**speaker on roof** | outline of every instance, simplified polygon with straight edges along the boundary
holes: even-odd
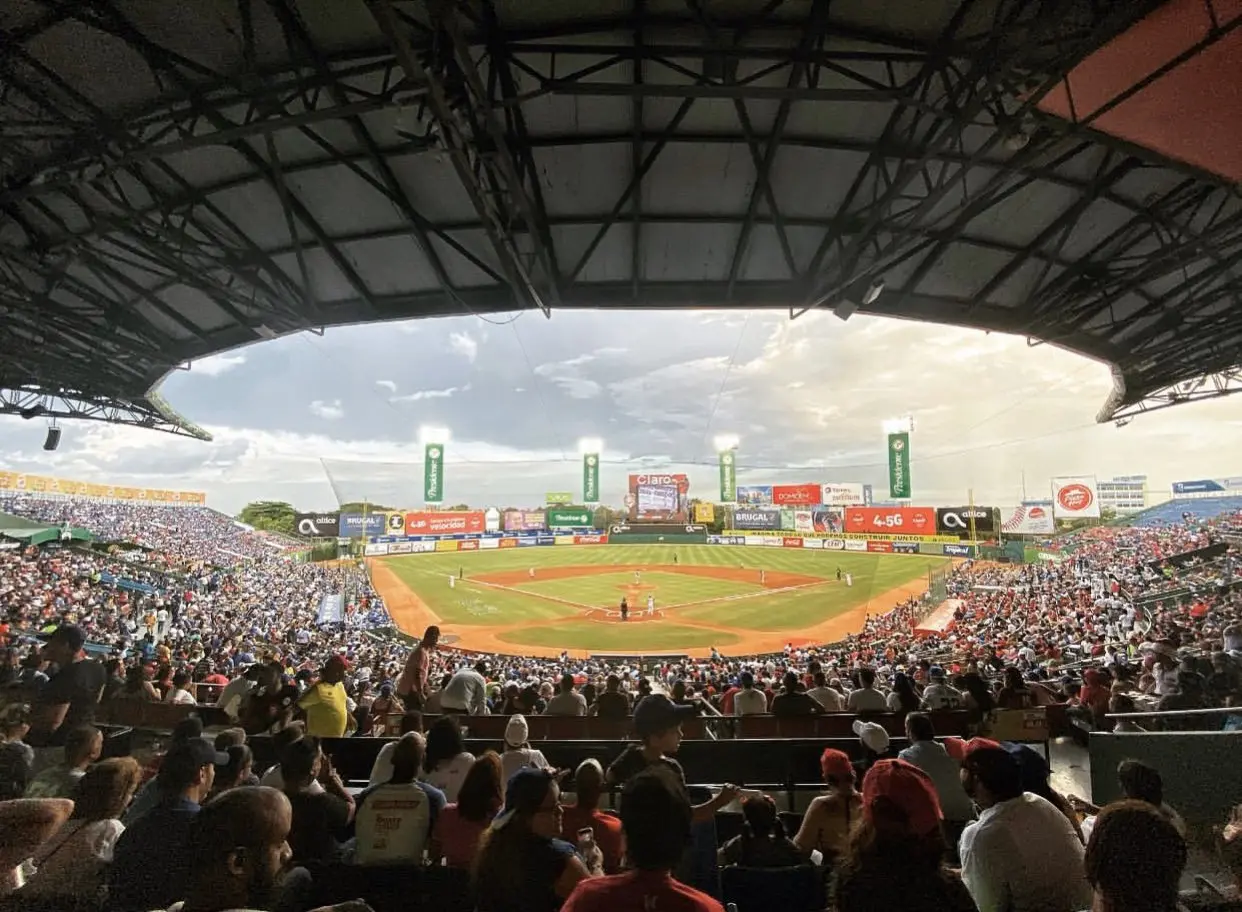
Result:
[[[61,428],[57,427],[49,427],[43,447],[44,451],[53,451],[58,448],[61,438]]]

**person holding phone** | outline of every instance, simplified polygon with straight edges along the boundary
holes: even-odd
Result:
[[[620,820],[615,816],[599,811],[599,804],[604,788],[604,773],[601,764],[596,759],[586,759],[578,766],[574,774],[575,804],[563,807],[562,837],[579,845],[580,853],[583,840],[589,832],[589,842],[598,848],[602,857],[602,873],[613,874],[620,872],[624,853],[624,842]]]

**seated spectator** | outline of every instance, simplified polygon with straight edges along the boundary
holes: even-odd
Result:
[[[472,878],[477,912],[555,912],[580,881],[592,875],[571,844],[560,839],[561,825],[560,791],[552,774],[546,770],[527,768],[516,772],[508,783],[503,811],[494,820],[480,840]]]
[[[24,876],[21,865],[30,858],[35,850],[63,825],[73,811],[73,802],[68,799],[23,799],[0,802],[0,898],[23,886]]]
[[[961,838],[962,877],[980,912],[1074,912],[1090,905],[1090,889],[1082,874],[1083,845],[1065,816],[1045,798],[1022,791],[1022,770],[1017,759],[996,742],[976,737],[966,744],[962,764],[962,785],[981,810],[979,820],[966,826]]]
[[[739,681],[741,688],[733,697],[733,705],[736,715],[765,714],[769,711],[767,698],[763,691],[755,688],[755,681],[753,675],[750,671],[743,671],[739,677]]]
[[[137,819],[157,805],[161,799],[161,781],[158,774],[165,756],[158,756],[144,773],[151,776],[140,788],[123,816],[123,822],[128,826],[133,824]],[[182,743],[201,738],[203,733],[202,720],[196,715],[191,715],[179,721],[173,730],[169,746],[170,752]],[[226,752],[217,748],[221,754]]]
[[[910,678],[902,672],[898,672],[893,678],[893,688],[886,698],[887,707],[891,712],[902,713],[917,711],[921,704],[920,698]]]
[[[92,725],[82,725],[74,728],[64,735],[64,761],[42,771],[30,781],[25,794],[26,798],[71,798],[87,768],[101,756],[103,745],[103,734]]]
[[[576,691],[573,674],[565,674],[561,677],[558,693],[548,701],[544,714],[549,715],[576,716],[585,716],[587,712],[587,703],[582,694]]]
[[[1164,801],[1162,776],[1155,768],[1136,760],[1122,760],[1117,769],[1117,777],[1124,799],[1147,802],[1169,820],[1181,836],[1186,836],[1186,826],[1181,816]],[[1101,809],[1080,799],[1071,798],[1070,803],[1086,815],[1081,824],[1082,833],[1089,839]]]
[[[599,805],[604,789],[604,770],[597,760],[586,759],[575,770],[574,782],[576,798],[575,804],[563,808],[562,836],[566,841],[577,844],[580,831],[588,828],[592,830],[594,843],[598,846],[603,856],[603,871],[608,874],[620,872],[624,848],[621,832],[621,822],[617,817],[599,810]]]
[[[721,904],[709,896],[675,880],[672,875],[690,838],[692,810],[681,783],[671,770],[656,766],[631,777],[623,790],[621,818],[631,870],[621,874],[580,880],[562,908],[563,912],[609,912],[620,909],[665,910],[669,912],[722,912]]]
[[[840,691],[829,685],[825,674],[821,671],[816,671],[813,676],[814,685],[807,694],[821,704],[827,712],[842,712],[845,707],[845,697]]]
[[[504,789],[501,779],[502,766],[499,756],[490,750],[475,760],[460,787],[456,803],[447,804],[438,816],[433,832],[434,847],[433,862],[438,853],[449,867],[470,868],[476,856],[478,842],[482,834],[502,807],[504,798]]]
[[[592,708],[595,715],[600,718],[617,720],[627,718],[630,713],[630,702],[626,694],[620,690],[621,680],[616,674],[609,674],[606,679],[604,692],[599,694]]]
[[[171,686],[164,698],[163,703],[182,705],[195,705],[197,701],[190,689],[191,677],[187,671],[178,671],[173,675]]]
[[[856,768],[860,777],[879,759],[896,759],[896,753],[891,750],[891,739],[886,729],[878,723],[855,719],[852,725],[852,730],[859,738],[864,750],[864,757],[855,763]]]
[[[1179,901],[1179,883],[1188,858],[1186,842],[1167,817],[1147,802],[1126,800],[1112,804],[1103,809],[1098,817],[1086,849],[1084,862],[1087,880],[1094,892],[1093,912],[1178,912],[1182,907]]]
[[[1229,818],[1224,826],[1220,828],[1217,834],[1218,841],[1217,846],[1220,857],[1233,881],[1229,893],[1236,898],[1242,896],[1242,805],[1238,805],[1231,809]]]
[[[863,668],[858,670],[857,674],[859,686],[850,692],[846,701],[846,707],[848,711],[857,713],[864,712],[884,712],[888,710],[888,704],[885,695],[875,689],[876,672],[869,668]]]
[[[386,732],[388,722],[387,717],[391,714],[402,713],[404,709],[395,696],[391,682],[380,685],[379,694],[371,704],[369,714],[370,732],[371,736],[383,736]]]
[[[199,737],[173,745],[164,759],[157,777],[160,800],[152,809],[127,825],[115,844],[112,865],[108,873],[109,906],[117,912],[136,912],[163,907],[185,895],[188,876],[195,860],[188,847],[190,828],[213,784],[215,766],[227,763],[227,756],[216,751],[211,742]]]
[[[929,776],[935,788],[942,813],[942,830],[949,852],[949,859],[955,863],[958,858],[958,842],[965,827],[975,816],[973,805],[961,784],[959,762],[948,754],[944,746],[935,741],[935,732],[929,716],[923,713],[909,713],[905,720],[906,733],[911,746],[898,754],[899,759],[916,766]]]
[[[234,744],[221,751],[228,756],[228,762],[216,769],[211,799],[224,792],[241,786],[257,784],[252,772],[253,755],[250,748],[244,744]],[[221,750],[217,739],[216,749]]]
[[[348,697],[342,682],[348,665],[343,656],[331,655],[325,663],[318,682],[306,691],[298,701],[297,705],[306,714],[306,733],[317,738],[340,738],[353,729],[355,722],[348,708]]]
[[[820,851],[822,865],[831,866],[836,859],[844,854],[851,831],[860,816],[862,796],[855,788],[855,771],[848,756],[842,751],[829,748],[822,753],[820,764],[826,788],[826,793],[813,799],[806,812],[799,830],[793,841],[802,852],[809,854],[813,851]]]
[[[925,711],[937,711],[954,710],[962,708],[965,701],[962,693],[946,683],[946,674],[943,668],[939,666],[931,666],[928,672],[929,685],[924,689],[920,706]]]
[[[1005,741],[1000,743],[1018,762],[1021,771],[1022,791],[1040,796],[1055,806],[1066,818],[1080,840],[1085,842],[1079,818],[1072,805],[1067,798],[1051,787],[1050,778],[1051,771],[1044,757],[1028,745]],[[950,745],[960,744],[960,739],[947,739]]]
[[[355,811],[355,800],[346,790],[331,762],[322,752],[319,739],[309,735],[288,744],[281,756],[281,770],[284,783],[284,792],[292,808],[293,818],[289,839],[295,863],[324,862],[339,859],[340,851],[337,835],[352,821]],[[317,791],[310,787],[317,782],[323,787]]]
[[[36,872],[24,889],[23,895],[57,894],[73,896],[85,901],[101,900],[108,865],[112,863],[115,845],[125,829],[119,818],[135,793],[141,776],[141,766],[130,756],[105,760],[91,766],[79,783],[75,793],[73,814],[54,835],[42,844],[31,860]]]
[[[801,685],[798,676],[791,671],[785,674],[782,681],[782,691],[773,699],[771,710],[773,715],[785,717],[790,716],[796,716],[817,715],[825,712],[824,707],[801,689]]]
[[[836,900],[837,912],[940,912],[974,912],[976,906],[961,879],[944,866],[946,848],[941,831],[941,815],[934,785],[926,773],[902,760],[880,760],[869,770],[863,783],[862,817],[850,840],[849,850],[837,867]]]
[[[747,798],[742,804],[744,821],[742,833],[726,842],[718,851],[718,864],[760,868],[777,868],[792,867],[810,862],[810,854],[800,848],[788,838],[778,816],[774,801],[767,795]]]
[[[420,778],[442,792],[448,801],[456,801],[459,789],[474,761],[474,756],[465,750],[460,728],[456,719],[451,717],[440,717],[427,731],[425,755],[422,759],[423,769]]]
[[[421,864],[438,815],[446,803],[444,794],[432,785],[416,780],[424,758],[424,743],[421,734],[412,732],[401,736],[393,753],[393,774],[387,782],[368,787],[359,795],[355,814],[356,832],[354,862],[361,865],[384,864]]]
[[[0,801],[23,797],[31,778],[34,760],[34,750],[23,741],[30,729],[31,709],[27,703],[10,703],[0,711]]]
[[[288,746],[295,741],[305,737],[305,727],[303,722],[294,722],[273,734],[271,745],[276,757],[281,757]],[[260,785],[284,791],[284,779],[279,761],[267,769],[260,778]],[[384,752],[388,749],[390,759],[391,748],[395,746],[395,742],[389,742],[381,750],[376,762],[377,767]],[[324,787],[316,780],[310,786],[311,792],[320,792]],[[386,781],[391,772],[391,763],[389,758],[384,777],[382,781]]]
[[[531,748],[529,744],[529,727],[524,715],[516,713],[511,715],[506,725],[504,736],[504,749],[501,757],[503,772],[502,778],[507,782],[520,770],[525,768],[548,769],[550,766],[541,751]]]

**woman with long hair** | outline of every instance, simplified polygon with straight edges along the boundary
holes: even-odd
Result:
[[[562,819],[559,787],[554,776],[546,770],[527,768],[516,772],[507,784],[504,808],[480,839],[472,877],[477,912],[556,912],[578,883],[591,875],[572,845],[560,839]]]
[[[910,678],[905,673],[899,672],[894,676],[893,688],[886,700],[890,711],[900,713],[906,713],[918,711],[921,704],[921,699],[916,691]]]
[[[719,864],[763,868],[780,868],[796,866],[810,862],[809,853],[802,850],[788,838],[777,813],[776,805],[771,797],[763,795],[747,798],[742,805],[744,821],[742,833],[726,842],[718,852]]]
[[[33,774],[34,750],[23,741],[31,728],[32,713],[30,705],[23,703],[10,703],[0,710],[0,800],[8,800],[22,797]]]
[[[43,843],[33,856],[32,863],[37,870],[24,889],[32,894],[49,893],[74,896],[86,901],[98,898],[103,887],[115,844],[124,831],[120,818],[130,802],[139,785],[142,771],[139,763],[130,756],[102,760],[89,767],[75,789],[73,814],[50,839]]]
[[[934,784],[924,771],[902,760],[880,760],[868,772],[863,782],[862,812],[849,841],[848,850],[836,868],[835,907],[839,912],[890,912],[894,909],[912,912],[975,912],[976,906],[961,879],[944,865],[945,844],[940,827],[941,812]]]
[[[821,769],[826,787],[824,794],[812,800],[803,819],[802,824],[793,841],[797,848],[808,854],[817,849],[821,854],[823,864],[830,865],[846,848],[850,832],[860,813],[862,795],[857,791],[855,771],[847,754],[828,747],[821,756]]]
[[[445,715],[434,722],[426,734],[426,746],[421,780],[442,790],[448,802],[457,802],[460,788],[475,759],[472,754],[466,752],[457,719]]]
[[[446,805],[437,815],[430,854],[432,858],[443,857],[449,867],[468,868],[473,864],[480,837],[502,807],[504,800],[504,790],[501,778],[501,760],[495,752],[487,751],[473,762],[459,789],[456,802]]]
[[[147,678],[146,669],[140,664],[129,666],[126,670],[124,683],[113,699],[126,700],[141,702],[159,702],[160,698],[153,685]]]

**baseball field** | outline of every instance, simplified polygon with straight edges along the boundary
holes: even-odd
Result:
[[[945,566],[946,558],[924,556],[690,545],[613,545],[525,548],[457,553],[421,554],[368,559],[372,578],[399,628],[416,636],[429,624],[438,624],[458,647],[490,652],[540,655],[674,652],[706,656],[713,646],[725,654],[749,654],[820,642],[830,642],[859,631],[867,615],[882,612],[926,589],[929,568]],[[629,614],[623,621],[619,606],[624,597]]]

